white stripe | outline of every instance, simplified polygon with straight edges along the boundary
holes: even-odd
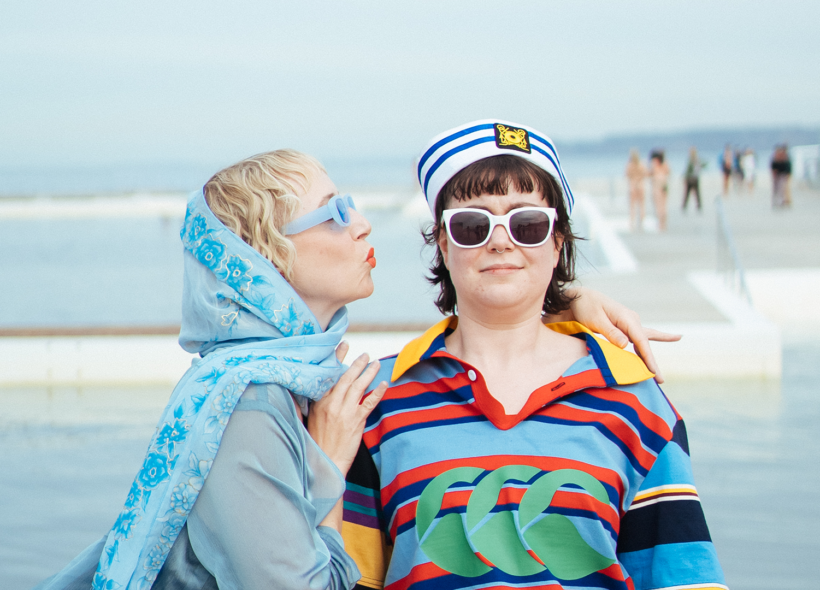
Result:
[[[494,129],[486,129],[478,130],[472,133],[454,139],[444,144],[433,153],[425,163],[421,171],[421,178],[422,188],[429,170],[439,159],[446,152],[457,147],[479,138],[492,136],[494,139]],[[477,124],[489,124],[489,122],[480,122]],[[437,143],[435,141],[430,144]]]
[[[648,495],[654,493],[672,489],[685,489],[690,490],[695,493],[698,493],[694,485],[686,484],[669,484],[646,489],[640,491],[636,494],[636,498],[640,496]]]
[[[699,583],[701,584],[681,585],[674,586],[668,587],[659,588],[656,590],[692,590],[703,589],[718,588],[724,590],[729,590],[727,586],[722,584],[714,583]]]
[[[630,506],[629,511],[636,510],[661,502],[685,500],[695,501],[699,502],[700,501],[698,496],[684,495],[674,495],[672,496],[665,496],[645,501],[639,501],[639,504]]]

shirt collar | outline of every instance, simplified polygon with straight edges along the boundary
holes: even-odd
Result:
[[[633,384],[653,378],[654,374],[648,370],[642,360],[634,354],[620,348],[606,340],[593,334],[589,329],[577,322],[558,322],[545,325],[550,329],[561,334],[576,336],[583,335],[593,358],[608,386]],[[457,327],[458,320],[457,316],[449,316],[430,328],[422,335],[408,343],[398,355],[392,371],[391,381],[395,382],[413,366],[429,358],[436,352],[444,347],[444,338]]]

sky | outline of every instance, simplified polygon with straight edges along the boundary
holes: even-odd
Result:
[[[612,134],[736,126],[817,125],[820,121],[820,3],[813,1],[558,1],[545,0],[351,1],[147,0],[4,0],[0,9],[0,168],[35,166],[58,162],[65,167],[131,162],[205,162],[224,165],[254,153],[290,146],[324,158],[390,158],[415,156],[429,138],[449,128],[479,118],[500,118],[531,125],[558,140],[583,140]]]

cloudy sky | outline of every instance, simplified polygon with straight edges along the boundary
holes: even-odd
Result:
[[[415,154],[429,137],[449,127],[477,118],[500,118],[527,123],[560,140],[592,138],[614,133],[736,126],[820,123],[820,3],[813,1],[637,1],[465,0],[361,1],[74,0],[5,0],[0,9],[0,167],[28,166],[57,161],[68,166],[124,162],[181,161],[227,163],[255,152],[290,146],[327,158],[401,157]]]

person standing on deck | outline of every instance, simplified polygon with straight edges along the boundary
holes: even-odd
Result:
[[[694,146],[690,148],[689,158],[684,179],[685,181],[685,192],[682,207],[683,211],[687,211],[686,210],[690,192],[694,192],[698,212],[702,210],[699,180],[700,182],[700,173],[705,164],[699,158],[697,150]]]
[[[784,144],[776,147],[771,163],[772,179],[772,203],[774,208],[781,208],[791,206],[791,199],[789,183],[792,170],[792,164],[788,152],[788,147]]]
[[[664,232],[667,228],[667,214],[668,182],[670,171],[669,165],[665,160],[665,155],[663,150],[655,150],[651,153],[650,160],[650,181],[653,203],[659,231]]]
[[[642,230],[645,205],[645,183],[648,176],[648,170],[641,160],[640,156],[637,149],[632,149],[630,153],[630,157],[626,167],[625,174],[628,184],[630,219],[630,230],[634,232]]]

